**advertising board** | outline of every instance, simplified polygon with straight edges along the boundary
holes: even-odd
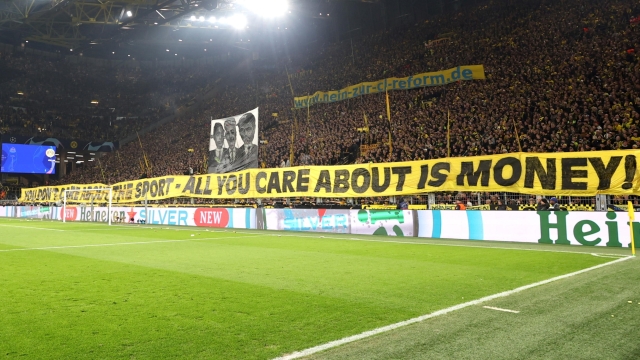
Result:
[[[446,239],[481,240],[568,245],[623,247],[630,247],[630,230],[628,214],[624,212],[573,212],[559,211],[555,212],[543,211],[536,212],[531,211],[417,211],[418,227],[417,236],[427,238]],[[634,222],[635,239],[640,239],[640,222]]]
[[[417,223],[414,218],[416,211],[408,210],[351,210],[351,224],[352,234],[411,237],[416,236]]]
[[[347,234],[351,233],[349,218],[350,210],[309,209],[308,209],[258,209],[258,228],[270,230],[305,231],[332,233],[340,233]]]
[[[137,223],[141,220],[146,220],[146,224],[176,226],[187,226],[221,228],[255,229],[255,209],[247,208],[150,208],[146,209],[142,207],[112,207],[110,214],[107,207],[71,206],[64,209],[65,221],[96,222],[107,223],[110,216],[113,223],[121,222],[130,223]],[[63,218],[63,207],[12,206],[0,207],[0,217],[59,220]]]
[[[631,242],[629,216],[626,212],[506,211],[389,210],[279,209],[225,208],[165,208],[113,207],[110,214],[107,208],[78,206],[65,208],[66,221],[99,222],[106,223],[110,216],[113,222],[120,218],[124,222],[144,220],[151,225],[184,226],[220,228],[278,230],[343,234],[415,237],[438,239],[453,239],[483,241],[494,241],[587,246],[629,247]],[[63,210],[59,207],[17,206],[0,206],[0,218],[5,217],[27,219],[62,220]],[[640,222],[634,221],[634,237],[640,240]]]

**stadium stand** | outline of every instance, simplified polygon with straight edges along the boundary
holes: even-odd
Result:
[[[529,0],[520,2],[498,1],[417,24],[353,40],[353,55],[350,41],[325,46],[320,50],[301,51],[279,61],[275,69],[238,65],[244,76],[220,78],[215,95],[200,100],[198,109],[141,136],[141,142],[130,142],[114,153],[103,156],[98,164],[81,167],[63,179],[60,183],[112,183],[140,178],[185,173],[189,167],[200,173],[205,169],[210,119],[238,114],[260,105],[261,165],[266,168],[287,165],[294,129],[294,165],[322,165],[446,158],[447,116],[451,122],[451,157],[516,152],[520,146],[524,152],[563,152],[638,148],[640,144],[640,67],[637,51],[640,29],[631,19],[640,13],[640,5],[630,0],[544,2]],[[157,77],[156,70],[137,69],[122,73],[105,70],[109,77],[98,77],[62,62],[4,55],[3,66],[23,72],[2,86],[3,102],[19,90],[27,94],[15,104],[25,104],[26,112],[2,107],[2,127],[33,134],[40,128],[89,136],[100,134],[113,138],[124,137],[167,114],[218,78],[207,69],[179,70]],[[336,103],[316,105],[293,111],[292,90],[297,97],[321,90],[334,90],[356,83],[451,68],[463,64],[484,64],[487,75],[486,81],[460,82],[445,86],[390,92],[392,122],[387,121],[384,94],[370,95]],[[114,107],[139,119],[116,129],[102,121],[92,127],[90,117]],[[453,204],[453,199],[468,198],[471,205],[483,205],[492,195],[444,195],[442,203]],[[45,71],[57,74],[49,83],[33,82]],[[514,196],[513,201],[523,206],[530,201],[528,196]],[[98,109],[87,106],[93,97],[101,99]],[[43,116],[50,107],[65,115]],[[358,133],[367,116],[369,133]],[[386,142],[390,129],[393,137],[392,152]],[[74,99],[53,94],[86,94]],[[146,155],[150,168],[141,162]],[[73,121],[81,117],[83,126]]]
[[[17,52],[0,53],[0,67],[3,77],[0,81],[0,131],[11,135],[64,138],[90,140],[119,140],[162,118],[174,114],[176,110],[192,101],[192,94],[209,86],[216,71],[207,72],[207,76],[195,75],[203,73],[202,68],[148,67],[138,67],[134,68],[69,62],[65,57],[44,57]]]

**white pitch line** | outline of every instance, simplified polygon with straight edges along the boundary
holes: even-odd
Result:
[[[603,254],[591,253],[591,255],[596,257],[611,258],[618,258],[623,257],[618,255],[618,256],[610,254]]]
[[[499,311],[513,313],[517,314],[521,312],[519,311],[513,310],[501,308],[489,306],[483,306],[483,308]]]
[[[394,240],[359,239],[357,238],[343,238],[324,236],[313,236],[291,235],[286,234],[284,235],[274,235],[276,234],[270,236],[296,237],[317,239],[320,237],[327,239],[337,240],[370,242],[387,243],[407,244],[418,245],[444,246],[453,247],[478,248],[483,249],[493,249],[508,250],[541,252],[562,253],[592,255],[592,253],[572,251],[541,249],[534,249],[516,248],[493,246],[489,245],[485,246],[454,244],[431,243],[427,242],[398,241]],[[628,255],[610,254],[601,254],[613,258],[619,258],[628,257]],[[446,241],[446,239],[415,238],[418,239],[424,239],[425,241],[434,240],[441,240]],[[252,232],[240,231],[237,233],[250,234]],[[459,240],[462,241],[469,241],[467,240]]]
[[[348,241],[358,241],[384,243],[390,243],[420,245],[441,246],[470,248],[491,249],[522,251],[547,252],[552,253],[564,253],[590,255],[617,259],[627,257],[628,255],[606,253],[595,255],[595,253],[559,250],[539,249],[531,249],[494,246],[489,245],[485,246],[457,244],[449,244],[422,242],[387,240],[348,238],[335,237],[327,236],[323,236],[324,239]],[[170,228],[157,226],[133,226],[122,224],[112,224],[111,227],[134,229],[155,229],[181,231],[195,231],[191,229]],[[307,238],[318,239],[320,236],[306,236],[299,234],[264,234],[264,236],[273,236]],[[200,231],[219,232],[229,232],[233,229],[209,228],[205,229],[199,227]],[[255,231],[234,231],[239,234],[255,235]],[[424,239],[424,241],[435,240],[441,240],[446,241],[446,239],[415,238],[418,239]],[[83,230],[61,230],[49,229],[56,231],[85,231]]]
[[[6,225],[0,224],[0,226],[5,227],[19,228],[32,229],[40,230],[55,231],[63,232],[67,230],[55,229],[48,228],[34,227],[23,226],[11,225]]]
[[[232,239],[237,237],[217,237],[215,238],[196,238],[192,239],[170,240],[149,241],[137,242],[110,243],[100,244],[73,245],[67,246],[56,246],[33,248],[26,248],[6,249],[0,250],[0,252],[30,251],[33,250],[45,250],[64,249],[79,248],[102,247],[114,246],[127,245],[134,245],[153,244],[164,243],[187,242],[209,240]],[[252,235],[255,236],[261,236],[259,235]]]
[[[383,240],[359,239],[354,238],[350,238],[349,240],[371,242],[384,242],[406,244],[427,245],[438,246],[461,247],[473,248],[492,249],[508,250],[529,251],[541,252],[562,253],[581,254],[592,255],[592,253],[571,251],[541,249],[512,248],[506,247],[490,246],[492,245],[485,246],[454,244],[426,243],[427,242],[422,243],[405,241]],[[616,258],[628,257],[628,255],[608,254],[601,254],[607,257]],[[445,240],[444,238],[439,240]]]
[[[266,236],[307,238],[316,239],[321,237],[325,239],[348,241],[361,241],[366,242],[389,243],[420,245],[443,246],[488,249],[543,252],[558,253],[564,253],[590,255],[599,256],[592,253],[584,252],[559,250],[539,249],[511,248],[512,247],[487,246],[457,244],[449,244],[422,242],[388,240],[366,239],[352,238],[334,237],[322,235],[316,236],[308,236],[300,234],[263,234]],[[629,255],[612,254],[606,253],[598,255],[602,257],[608,257],[617,259],[626,257]],[[216,232],[229,232],[233,229],[210,228],[203,231]],[[186,231],[194,231],[190,229],[182,229],[178,228],[174,229],[170,228],[162,227],[163,230]],[[240,231],[234,231],[235,233],[253,235],[254,231]],[[160,227],[144,226],[138,226],[137,229],[157,229]],[[429,242],[430,238],[415,238],[418,239],[424,239]],[[127,225],[113,225],[111,226],[124,227]]]
[[[130,230],[135,228],[127,228],[123,227],[113,228],[106,228],[102,227],[104,228],[90,228],[86,229],[68,230],[65,231],[75,232],[92,231],[107,231],[126,230]]]
[[[511,290],[495,294],[440,310],[435,312],[400,322],[375,329],[313,347],[276,358],[273,360],[287,360],[296,359],[307,356],[333,348],[393,330],[443,315],[468,307],[480,304],[499,298],[505,297],[533,288],[578,275],[628,260],[634,258],[630,256],[574,272],[527,285]]]

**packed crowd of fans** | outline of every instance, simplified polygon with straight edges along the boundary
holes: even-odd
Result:
[[[469,156],[522,151],[529,152],[564,152],[639,148],[640,142],[640,64],[636,50],[640,39],[640,26],[629,20],[640,14],[640,4],[631,0],[574,0],[559,2],[523,1],[499,1],[432,19],[426,22],[353,40],[353,55],[350,41],[296,53],[278,62],[275,70],[247,63],[237,64],[233,81],[223,78],[215,86],[211,96],[201,99],[197,111],[186,112],[176,119],[143,136],[142,141],[126,144],[117,152],[103,157],[95,165],[82,167],[61,181],[65,183],[112,183],[136,178],[205,171],[211,119],[239,114],[260,106],[260,164],[265,167],[289,165],[324,165],[359,162],[384,162],[447,157],[447,124],[450,120],[451,156]],[[21,88],[39,99],[34,114],[29,106],[25,115],[11,109],[10,124],[29,127],[48,106],[65,102],[75,109],[87,108],[91,97],[101,97],[109,107],[136,109],[129,114],[142,116],[140,127],[176,105],[160,106],[189,94],[183,84],[190,84],[175,77],[156,88],[149,74],[135,72],[136,82],[105,80],[100,75],[80,72],[71,76],[95,91],[94,82],[106,81],[103,94],[87,93],[85,98],[67,99],[69,88],[61,85],[55,96],[50,92],[59,84],[54,80],[44,84],[13,78],[11,92]],[[487,80],[457,82],[450,85],[389,92],[392,118],[388,121],[384,94],[370,95],[334,103],[293,110],[292,92],[300,96],[390,77],[400,77],[472,64],[484,64]],[[113,94],[136,93],[146,97],[145,89],[158,90],[157,107],[151,107],[137,97],[117,97]],[[194,81],[202,86],[212,85],[211,69],[200,69]],[[95,134],[96,128],[83,129],[88,113],[83,113],[82,126],[70,126],[71,131],[86,131]],[[37,68],[43,72],[63,64],[41,64]],[[81,117],[71,117],[60,121],[70,124]],[[294,162],[288,164],[292,143]],[[358,132],[367,123],[370,132]],[[360,152],[361,145],[369,145],[368,151]],[[158,113],[143,116],[149,108]],[[124,132],[112,132],[113,136],[126,136]],[[392,147],[388,142],[389,131],[392,135]]]
[[[114,141],[132,134],[155,121],[174,114],[177,109],[190,103],[195,94],[211,85],[216,72],[206,71],[201,67],[124,66],[95,63],[75,63],[64,57],[44,57],[20,51],[0,52],[0,123],[0,132],[16,136],[49,137],[93,141]],[[198,75],[203,72],[209,76]]]
[[[463,82],[447,86],[391,92],[391,124],[387,120],[384,95],[380,94],[311,108],[308,128],[303,125],[295,136],[303,141],[295,142],[297,158],[307,150],[314,164],[337,163],[354,145],[375,143],[374,150],[362,155],[358,162],[380,162],[447,157],[446,138],[448,116],[451,122],[451,156],[483,155],[519,151],[535,152],[582,151],[637,148],[640,143],[637,126],[640,119],[639,65],[636,52],[639,30],[630,20],[640,11],[638,4],[630,1],[572,1],[555,4],[526,1],[506,4],[498,3],[412,27],[373,36],[356,44],[354,57],[350,59],[350,43],[339,44],[315,57],[308,56],[302,68],[312,71],[294,79],[292,83],[297,95],[313,94],[317,90],[339,89],[351,84],[390,77],[401,77],[468,64],[484,64],[488,80]],[[275,160],[267,163],[276,167],[279,159],[288,153],[284,151],[266,151]],[[370,134],[356,133],[355,129],[365,126],[364,115],[368,118]],[[387,144],[389,125],[393,136],[392,147]],[[444,38],[435,46],[429,46],[429,39]],[[297,114],[304,124],[307,117],[304,110]],[[311,143],[305,142],[309,134],[313,134]]]

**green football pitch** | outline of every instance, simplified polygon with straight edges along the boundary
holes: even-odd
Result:
[[[92,223],[65,223],[32,220],[0,219],[0,357],[34,359],[271,359],[290,354],[330,359],[639,359],[638,326],[640,322],[640,266],[636,258],[627,258],[629,250],[600,248],[323,234],[120,225],[115,227]],[[427,316],[410,325],[401,322],[429,314],[441,316]],[[348,337],[375,330],[356,339]]]

